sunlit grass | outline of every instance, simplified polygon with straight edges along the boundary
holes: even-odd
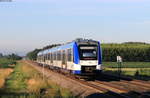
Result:
[[[150,68],[122,68],[121,71],[122,71],[121,74],[125,76],[127,76],[138,79],[146,80],[150,80]],[[117,76],[118,72],[118,68],[104,68],[104,72],[111,73],[112,74],[116,74]]]
[[[16,61],[15,61],[11,59],[4,58],[0,58],[0,68],[14,68],[14,64],[16,64]]]
[[[13,72],[13,69],[7,68],[8,69],[1,68],[0,71],[0,88],[2,88],[4,86],[5,80],[10,74],[11,73]]]
[[[122,68],[150,68],[150,62],[122,62]],[[118,63],[116,62],[103,62],[103,66],[106,67],[113,68],[117,68],[118,67]]]
[[[5,84],[5,88],[3,89],[4,93],[6,93],[8,94],[4,95],[5,97],[12,96],[14,97],[20,95],[18,96],[22,97],[26,96],[30,98],[34,98],[41,97],[41,96],[47,98],[51,98],[56,97],[54,98],[63,97],[67,98],[69,97],[73,97],[70,91],[66,89],[62,88],[58,85],[45,77],[43,80],[42,74],[41,74],[35,69],[29,65],[24,63],[25,62],[17,62],[19,63],[15,66],[14,71],[9,77],[6,81]]]

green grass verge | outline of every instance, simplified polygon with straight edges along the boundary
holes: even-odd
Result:
[[[10,76],[6,79],[5,86],[4,88],[0,89],[0,98],[75,98],[69,90],[67,89],[62,88],[58,85],[52,82],[46,78],[44,80],[41,74],[39,72],[29,65],[26,64],[22,62],[18,62],[14,69],[14,70]]]
[[[141,68],[132,68],[128,70],[128,68],[123,68],[121,74],[122,75],[128,77],[134,78],[135,79],[146,80],[150,80],[150,69],[148,68],[149,69]],[[105,67],[104,72],[111,74],[119,75],[118,74],[118,69],[116,68],[106,68]],[[131,70],[132,69],[134,70]]]
[[[123,62],[122,64],[122,68],[150,68],[150,62]],[[103,66],[106,67],[113,68],[117,68],[118,66],[117,62],[103,62]]]
[[[14,66],[10,66],[14,64],[15,66],[16,63],[17,62],[11,59],[4,58],[0,58],[0,68],[14,68]]]
[[[5,91],[10,92],[21,92],[25,90],[27,85],[26,86],[26,81],[25,81],[27,77],[25,73],[24,74],[21,70],[20,71],[21,67],[18,63],[15,68],[13,73],[11,74],[7,80],[5,86],[6,84],[5,89]]]

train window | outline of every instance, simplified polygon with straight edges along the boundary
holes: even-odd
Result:
[[[66,62],[66,57],[65,50],[63,50],[62,55],[62,64],[65,64]]]
[[[60,60],[62,60],[62,51],[60,51]]]
[[[61,60],[61,52],[59,50],[58,59]]]
[[[55,51],[53,54],[53,60],[55,60]]]
[[[53,60],[55,60],[55,51],[53,54]]]
[[[68,49],[67,52],[68,57],[67,55],[68,58],[68,61],[72,61],[72,53],[71,49]]]
[[[42,55],[42,61],[44,61],[44,55]]]
[[[51,63],[53,63],[53,59],[52,52],[50,55],[51,55],[50,59],[51,57]]]
[[[46,59],[46,55],[44,53],[44,62]]]
[[[44,54],[43,57],[45,59],[43,59],[45,63],[46,57]]]
[[[55,60],[57,60],[57,52],[55,52],[55,57],[56,55]]]
[[[47,54],[45,54],[45,60],[47,60]]]
[[[57,60],[57,50],[55,53],[55,60]]]
[[[56,60],[58,60],[58,50],[56,53]]]
[[[57,60],[59,60],[59,51],[57,51]]]
[[[51,60],[51,55],[50,54],[52,53],[49,53],[49,60]]]
[[[57,52],[55,52],[55,60],[57,60]]]
[[[52,53],[52,58],[54,61],[54,53]]]
[[[48,60],[50,60],[50,52],[48,55]]]
[[[44,55],[45,59],[46,61],[47,59],[47,54]]]
[[[38,61],[40,61],[40,56],[38,56]]]
[[[48,61],[48,53],[46,58],[47,58]]]
[[[53,59],[54,61],[54,51],[52,54]]]
[[[54,60],[56,60],[56,52],[54,52]]]
[[[56,60],[56,54],[55,56],[56,53],[54,51],[54,60]]]
[[[80,59],[83,60],[97,60],[97,46],[81,46],[79,47],[80,55]]]
[[[61,60],[61,52],[59,50],[57,53],[57,60]]]
[[[44,62],[46,58],[45,54],[44,53],[43,58]]]

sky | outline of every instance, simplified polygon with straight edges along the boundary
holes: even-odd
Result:
[[[11,53],[15,53],[20,55],[24,55],[28,52],[33,50],[36,48],[41,48],[46,45],[60,43],[65,43],[73,40],[77,38],[86,38],[98,40],[102,43],[120,43],[124,42],[131,41],[145,42],[150,43],[150,0],[12,0],[12,2],[0,2],[0,52],[6,54]]]

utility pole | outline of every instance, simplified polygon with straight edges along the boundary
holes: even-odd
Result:
[[[43,81],[44,79],[44,68],[45,64],[44,53],[42,51],[43,57],[43,73],[42,71],[43,75]]]
[[[121,56],[117,56],[118,69],[118,73],[119,77],[120,80],[122,69],[121,71],[122,65],[122,57]]]

